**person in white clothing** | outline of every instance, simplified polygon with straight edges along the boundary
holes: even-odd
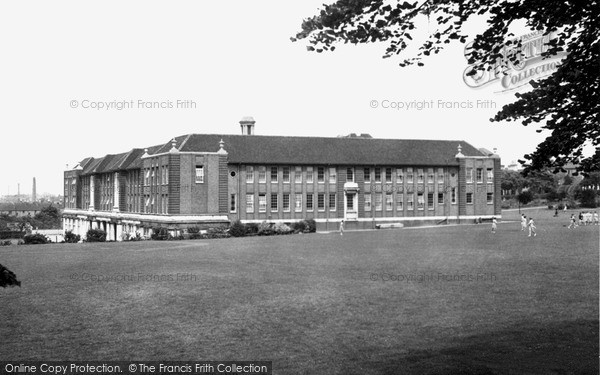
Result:
[[[525,215],[523,214],[522,213],[521,220],[521,230],[524,231],[527,227],[527,220]]]
[[[535,224],[533,218],[530,217],[529,220],[528,224],[529,230],[529,235],[527,236],[531,237],[533,233],[534,238],[537,235],[535,229],[536,229]]]

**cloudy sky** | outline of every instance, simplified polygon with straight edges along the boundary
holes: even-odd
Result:
[[[0,195],[16,193],[18,182],[22,193],[30,193],[32,177],[37,177],[38,192],[62,193],[62,172],[67,163],[71,165],[87,156],[97,157],[166,142],[175,136],[191,133],[240,133],[239,120],[244,116],[254,116],[258,135],[334,136],[351,133],[368,133],[377,138],[448,139],[466,141],[477,147],[497,148],[504,165],[533,150],[545,135],[516,123],[490,123],[489,119],[500,108],[514,99],[515,90],[505,91],[498,82],[475,90],[464,83],[463,72],[467,66],[463,53],[464,46],[459,44],[426,61],[425,67],[399,68],[397,59],[381,59],[386,45],[342,45],[333,53],[318,54],[306,51],[306,41],[293,43],[289,40],[300,28],[302,19],[314,14],[324,1],[239,1],[222,2],[107,1],[99,2],[63,1],[35,1],[3,2],[0,6],[0,44],[3,55],[0,65],[0,120],[2,130]],[[146,108],[144,102],[171,102],[172,108]],[[435,30],[435,24],[423,22],[421,29],[424,33]],[[475,19],[471,26],[474,34],[484,23]],[[185,108],[185,101],[195,102],[195,108]],[[112,108],[91,108],[111,102]],[[127,103],[128,107],[118,110],[119,103]],[[427,106],[417,109],[416,104],[426,102]]]

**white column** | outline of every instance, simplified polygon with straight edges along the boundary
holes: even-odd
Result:
[[[95,179],[94,175],[91,175],[90,178],[90,201],[89,210],[94,211],[95,209],[94,205],[95,199]]]
[[[117,227],[116,234],[116,241],[120,241],[122,240],[123,228],[123,224],[118,224],[120,223],[116,224],[116,229]]]
[[[119,202],[120,198],[119,189],[119,173],[115,172],[113,177],[114,181],[113,185],[114,189],[113,200],[114,200],[113,205],[113,211],[119,211]]]

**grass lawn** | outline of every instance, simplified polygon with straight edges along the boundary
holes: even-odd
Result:
[[[451,374],[598,374],[599,225],[567,230],[569,212],[553,219],[551,210],[524,210],[537,221],[538,236],[530,238],[520,230],[516,211],[506,212],[502,217],[515,223],[500,223],[496,234],[490,233],[491,224],[353,232],[322,234],[187,241],[13,246],[0,248],[0,262],[16,273],[23,287],[0,289],[0,359],[5,360],[273,360],[274,374]]]

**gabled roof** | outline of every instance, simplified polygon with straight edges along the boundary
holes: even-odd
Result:
[[[465,141],[429,140],[410,140],[352,137],[302,137],[214,134],[190,134],[174,138],[176,148],[182,152],[218,152],[220,140],[224,140],[224,148],[228,153],[228,163],[242,164],[337,165],[401,165],[424,166],[455,166],[459,163],[455,157],[459,144],[462,148],[462,154],[466,156],[485,156],[482,152]],[[136,148],[126,153],[105,156],[101,158],[86,158],[81,163],[83,168],[82,175],[112,171],[141,168],[143,163],[141,158],[144,153],[143,149]],[[172,147],[172,139],[163,144],[148,147],[148,154],[152,155],[169,152]]]

